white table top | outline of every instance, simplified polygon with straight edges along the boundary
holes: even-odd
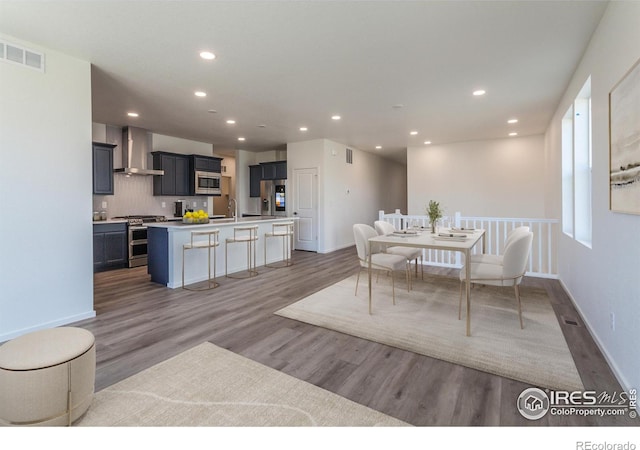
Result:
[[[481,239],[485,232],[483,229],[477,229],[473,231],[452,231],[446,229],[433,234],[428,230],[415,230],[415,234],[413,234],[414,230],[407,230],[405,235],[394,234],[384,235],[380,235],[369,239],[369,242],[390,245],[423,248],[432,248],[448,250],[456,250],[460,251],[470,249]],[[452,237],[441,235],[454,235]]]

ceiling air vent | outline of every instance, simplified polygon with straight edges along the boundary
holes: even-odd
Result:
[[[346,151],[346,163],[349,164],[353,164],[353,154],[352,149],[347,148]]]
[[[45,71],[44,60],[44,54],[15,44],[0,40],[0,60],[11,63],[20,65],[43,72]]]

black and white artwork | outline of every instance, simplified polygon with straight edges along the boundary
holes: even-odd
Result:
[[[610,129],[610,210],[617,212],[635,214],[640,214],[640,59],[611,91],[609,97]]]

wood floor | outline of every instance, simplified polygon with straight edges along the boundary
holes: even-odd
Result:
[[[389,415],[418,426],[475,425],[583,425],[638,425],[637,421],[616,417],[547,416],[537,421],[526,421],[516,409],[516,399],[527,384],[277,316],[273,312],[358,271],[357,255],[354,247],[324,255],[295,250],[292,267],[276,269],[259,267],[260,275],[248,280],[220,279],[221,286],[211,291],[195,292],[169,288],[150,282],[145,267],[119,270],[95,274],[94,281],[96,318],[73,324],[91,330],[96,337],[97,347],[96,391],[102,389],[203,342],[207,341]],[[526,279],[524,284],[546,288],[586,389],[613,392],[622,391],[599,350],[575,311],[558,280]],[[433,273],[455,276],[457,270],[430,268]],[[576,321],[578,326],[564,323],[564,319]]]

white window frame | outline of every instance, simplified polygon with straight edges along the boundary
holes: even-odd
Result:
[[[562,223],[563,233],[589,248],[592,248],[592,130],[591,107],[591,78],[589,77],[578,94],[571,106],[563,117],[562,122]]]

